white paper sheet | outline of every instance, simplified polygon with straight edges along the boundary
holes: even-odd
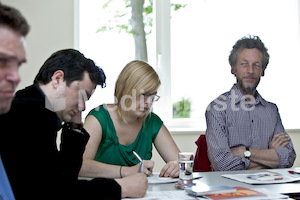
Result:
[[[133,200],[208,200],[208,198],[202,197],[195,197],[187,195],[184,190],[177,190],[173,191],[147,191],[146,195],[142,198],[136,198]],[[263,193],[267,195],[268,196],[260,197],[253,197],[247,198],[247,197],[232,199],[230,200],[280,200],[284,199],[289,200],[288,196],[279,194],[274,192],[275,191],[270,191],[264,188],[260,188],[258,189],[254,189],[256,190]],[[126,198],[124,199],[128,199],[130,198]]]
[[[151,184],[156,184],[171,183],[177,182],[179,179],[180,178],[175,178],[163,177],[159,177],[159,173],[154,173],[146,178],[148,178],[148,183]]]
[[[191,196],[190,196],[186,194],[184,190],[178,190],[174,191],[147,191],[146,195],[142,198],[136,198],[133,200],[194,200],[198,198]]]
[[[295,174],[295,175],[289,173],[287,169],[286,171],[281,170],[275,171],[277,170],[268,171],[256,173],[240,174],[225,174],[221,176],[223,177],[250,184],[268,184],[281,183],[285,183],[299,181],[300,179],[300,175]]]

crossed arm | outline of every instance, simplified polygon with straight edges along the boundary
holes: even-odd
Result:
[[[215,170],[227,171],[230,170],[258,169],[267,168],[277,168],[290,167],[293,163],[295,158],[295,154],[292,143],[288,135],[285,133],[279,115],[277,118],[277,122],[273,131],[274,135],[264,136],[262,138],[266,143],[262,144],[264,148],[250,148],[251,155],[249,160],[245,159],[244,152],[246,151],[244,143],[247,144],[248,133],[246,134],[239,131],[244,131],[243,129],[228,127],[226,120],[226,114],[223,112],[213,112],[213,110],[206,112],[207,126],[206,134],[209,158]],[[271,136],[271,141],[267,138]],[[242,137],[238,140],[235,140],[239,137]],[[255,135],[259,137],[259,133]],[[234,147],[230,147],[230,143]],[[259,144],[253,146],[261,146]],[[257,140],[256,140],[258,142],[262,142]]]
[[[285,147],[285,146],[289,144],[290,140],[289,136],[284,134],[285,133],[280,133],[275,135],[274,135],[270,143],[269,144],[269,148],[267,149],[260,149],[250,148],[251,155],[249,159],[251,160],[250,166],[246,169],[258,169],[273,168],[277,168],[279,160],[278,154],[275,150],[275,148]],[[230,149],[232,153],[236,156],[240,157],[244,157],[244,153],[247,149],[244,147],[236,147]]]

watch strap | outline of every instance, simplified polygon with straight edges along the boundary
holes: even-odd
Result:
[[[67,123],[67,124],[70,129],[76,129],[81,130],[83,127],[83,123],[78,123],[71,122]]]

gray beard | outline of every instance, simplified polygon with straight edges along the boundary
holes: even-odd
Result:
[[[252,94],[250,95],[254,94],[259,83],[259,82],[258,80],[257,84],[252,87],[248,86],[246,86],[240,81],[238,81],[238,84],[240,87],[244,92],[244,93],[248,94]]]

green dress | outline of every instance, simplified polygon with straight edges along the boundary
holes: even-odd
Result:
[[[143,160],[150,160],[152,156],[152,145],[163,123],[161,119],[155,114],[151,112],[145,120],[141,129],[138,134],[136,140],[132,144],[128,145],[123,145],[119,143],[115,128],[112,120],[108,112],[105,108],[105,105],[100,105],[102,106],[97,107],[90,111],[89,115],[92,115],[96,117],[101,125],[102,129],[102,139],[97,151],[96,155],[94,159],[100,162],[109,164],[127,166],[132,166],[138,164],[139,162],[136,158],[132,152],[134,151],[138,153]]]

